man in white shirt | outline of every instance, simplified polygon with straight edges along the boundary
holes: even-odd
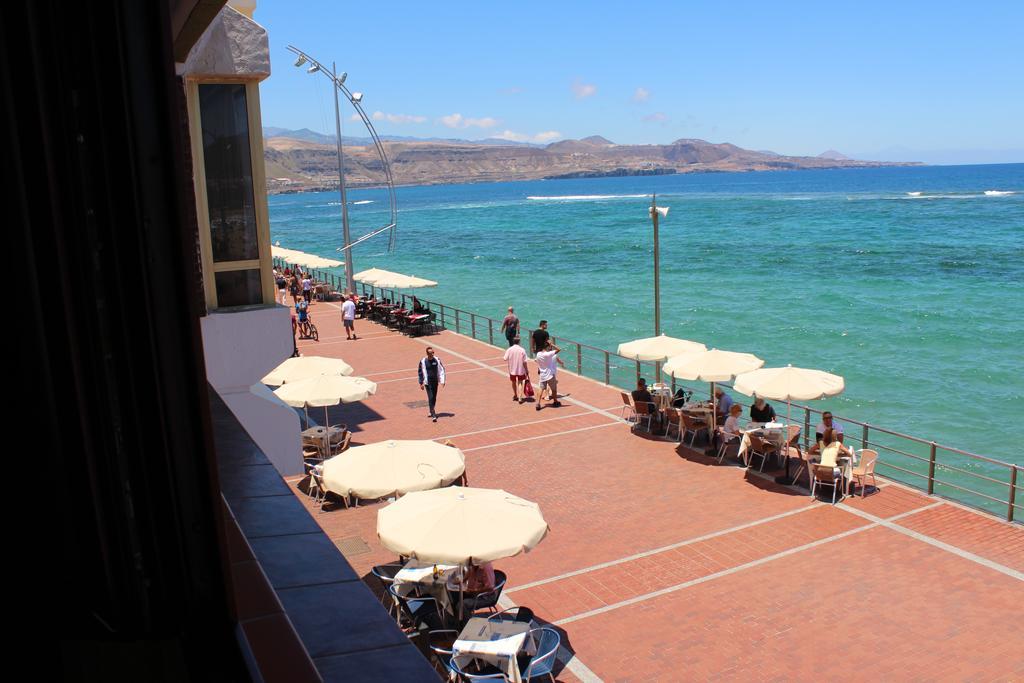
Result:
[[[544,350],[537,353],[535,359],[538,365],[539,372],[540,390],[537,396],[536,411],[541,410],[545,390],[549,391],[549,398],[553,400],[551,407],[562,407],[558,400],[557,387],[557,365],[564,365],[558,356],[560,349],[548,339]]]
[[[503,356],[507,363],[510,380],[513,386],[513,401],[522,404],[523,398],[519,395],[523,385],[527,378],[527,355],[525,350],[520,344],[520,338],[518,335],[512,338],[512,344],[506,351]]]
[[[837,441],[842,444],[844,440],[842,424],[834,420],[831,412],[827,411],[822,414],[822,421],[816,428],[816,441],[822,441],[827,430],[831,429]]]
[[[356,307],[354,299],[354,295],[349,295],[351,296],[342,303],[342,310],[343,322],[346,333],[346,339],[351,340],[357,339],[354,330],[354,323],[356,311]]]

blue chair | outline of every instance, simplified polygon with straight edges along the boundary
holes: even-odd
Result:
[[[479,611],[484,610],[496,611],[496,607],[506,581],[507,577],[505,573],[499,570],[495,570],[495,587],[489,591],[470,596],[464,596],[463,610],[465,614],[472,614]]]
[[[535,616],[531,609],[526,607],[516,606],[495,613],[487,617],[488,621],[513,621],[530,624]]]
[[[391,599],[387,590],[389,586],[393,583],[395,575],[404,567],[403,563],[399,562],[394,562],[375,566],[371,570],[372,574],[377,578],[381,586],[381,600],[388,610],[389,614],[396,616],[396,611],[397,603]]]
[[[491,665],[487,665],[477,672],[468,672],[461,668],[454,657],[450,660],[449,669],[462,681],[509,681],[504,672]]]
[[[522,680],[529,681],[542,676],[548,676],[553,683],[555,683],[555,678],[553,674],[553,670],[556,663],[556,658],[560,645],[560,634],[549,626],[530,630],[527,635],[535,639],[537,651],[525,669],[520,671]]]
[[[442,675],[457,674],[457,669],[453,668],[452,661],[453,654],[452,645],[457,638],[459,633],[457,630],[449,629],[433,630],[428,632],[428,645],[436,661],[435,667]]]
[[[388,585],[387,590],[398,606],[399,612],[399,622],[400,626],[403,616],[410,630],[419,630],[421,626],[426,626],[430,630],[442,630],[445,626],[445,619],[439,602],[434,597],[410,596],[402,596],[398,592],[394,583]]]

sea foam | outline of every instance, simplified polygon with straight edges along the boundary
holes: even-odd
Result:
[[[620,195],[574,195],[552,196],[527,196],[528,200],[554,201],[571,200],[601,200],[627,198],[644,198],[650,196],[647,194],[624,194]]]
[[[989,196],[1001,196],[1012,195],[1016,192],[1012,191],[988,190],[984,191],[984,195]]]

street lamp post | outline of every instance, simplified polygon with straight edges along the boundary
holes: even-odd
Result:
[[[669,207],[658,207],[656,203],[656,195],[652,195],[652,199],[651,206],[649,210],[653,225],[653,242],[654,248],[653,252],[654,270],[654,332],[656,337],[661,334],[660,315],[660,253],[659,230],[659,217],[667,217]]]
[[[346,86],[347,72],[337,73],[335,63],[329,69],[323,64],[295,46],[289,45],[287,49],[297,56],[295,63],[296,68],[309,63],[308,73],[322,73],[332,81],[336,121],[336,145],[342,217],[343,246],[337,249],[345,254],[345,274],[346,286],[349,291],[355,291],[352,257],[352,248],[360,243],[389,230],[389,251],[394,249],[396,237],[397,217],[397,205],[392,171],[382,142],[361,104],[363,96],[362,92],[351,92]],[[346,186],[345,182],[339,92],[346,97],[357,113],[369,132],[381,162],[389,198],[390,210],[390,219],[389,223],[366,234],[354,241],[351,238]]]

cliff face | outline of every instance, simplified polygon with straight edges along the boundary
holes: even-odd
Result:
[[[396,184],[431,184],[540,179],[544,178],[730,171],[863,167],[907,165],[820,157],[791,157],[742,149],[729,143],[715,144],[693,139],[680,139],[668,145],[617,145],[597,135],[579,140],[566,140],[539,147],[436,141],[384,141]],[[338,181],[335,145],[283,137],[266,139],[266,173],[270,192],[297,191],[336,186]],[[384,179],[380,163],[373,146],[345,146],[346,182],[353,186],[379,184]]]

